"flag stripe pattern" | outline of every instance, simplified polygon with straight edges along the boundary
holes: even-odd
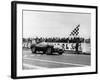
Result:
[[[80,25],[76,25],[78,26],[71,32],[70,36],[77,36],[79,33],[79,29]]]

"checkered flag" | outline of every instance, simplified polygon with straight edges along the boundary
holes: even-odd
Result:
[[[78,36],[79,32],[79,30],[80,24],[78,25],[77,26],[71,33],[70,36]]]

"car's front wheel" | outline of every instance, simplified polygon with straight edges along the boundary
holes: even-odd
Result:
[[[32,53],[35,53],[36,52],[36,48],[34,47],[32,48],[31,49]]]

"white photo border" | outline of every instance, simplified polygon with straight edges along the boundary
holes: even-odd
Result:
[[[23,78],[38,77],[55,76],[59,75],[57,76],[69,75],[86,74],[97,73],[97,6],[91,6],[75,5],[59,4],[47,3],[43,3],[29,2],[25,2],[13,1],[12,4],[12,42],[13,40],[12,45],[13,43],[12,47],[13,51],[12,49],[12,67],[11,74],[12,78]],[[34,10],[39,11],[39,10],[43,11],[41,10],[48,11],[65,12],[69,12],[90,13],[91,15],[91,66],[70,68],[64,68],[54,69],[38,70],[22,70],[22,34],[23,36],[22,31],[23,31],[22,26],[23,26],[22,22],[23,14],[23,10]]]

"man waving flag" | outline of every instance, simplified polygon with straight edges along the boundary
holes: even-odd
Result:
[[[76,44],[75,48],[75,52],[78,53],[79,53],[79,46],[80,46],[82,45],[79,43],[79,35],[78,37],[79,33],[79,29],[80,25],[79,23],[75,29],[74,27],[74,31],[73,29],[69,36],[71,38],[77,38],[74,40]],[[79,44],[80,44],[80,45],[79,45]]]

